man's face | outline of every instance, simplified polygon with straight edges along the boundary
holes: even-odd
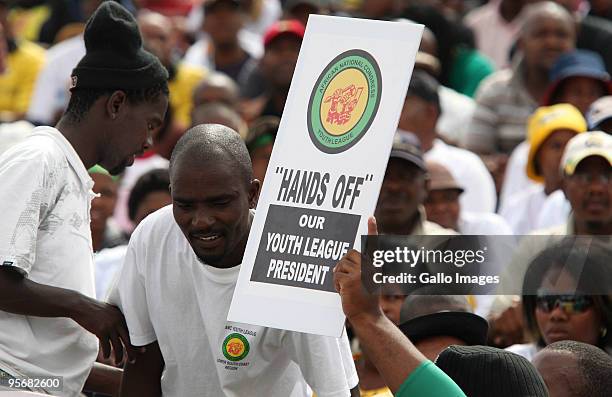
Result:
[[[160,95],[153,102],[144,102],[134,105],[126,99],[110,124],[112,129],[107,133],[107,141],[103,149],[104,154],[100,164],[113,175],[118,175],[127,167],[133,164],[136,156],[141,154],[153,144],[153,137],[162,126],[168,104],[168,98],[164,95]]]
[[[423,203],[426,193],[426,180],[423,171],[415,165],[405,160],[397,158],[390,158],[387,167],[380,193],[376,210],[376,216],[378,224],[382,231],[400,229],[413,221],[418,212],[418,207]]]
[[[172,59],[172,34],[171,21],[168,19],[166,20],[167,24],[163,24],[165,18],[146,17],[139,20],[139,26],[143,41],[144,47],[149,51],[158,57],[164,66],[170,66]]]
[[[575,38],[574,29],[570,22],[564,19],[550,15],[543,15],[533,21],[520,39],[519,44],[525,56],[525,61],[528,66],[542,69],[547,71],[550,70],[560,55],[573,49]]]
[[[576,168],[574,175],[570,176],[566,175],[563,179],[563,185],[564,191],[571,205],[576,221],[584,222],[601,225],[609,225],[612,221],[612,186],[611,175],[612,167],[608,161],[602,157],[598,156],[590,156],[581,161]]]
[[[249,185],[236,164],[229,160],[208,161],[203,164],[188,158],[189,153],[184,153],[182,158],[177,159],[171,171],[171,190],[174,218],[197,256],[208,265],[220,268],[229,268],[241,263],[250,227],[250,209],[255,207],[259,191],[259,181],[252,181]]]
[[[408,95],[405,99],[404,104],[402,109],[398,126],[402,130],[414,133],[418,137],[431,133],[435,128],[437,120],[437,113],[435,110],[435,106],[416,96]]]
[[[238,39],[238,33],[243,25],[243,16],[239,6],[230,1],[221,1],[205,10],[206,15],[204,20],[203,29],[205,33],[209,34],[213,42],[217,45],[223,46],[236,43]]]
[[[561,178],[559,170],[560,163],[565,147],[570,139],[576,135],[575,131],[563,129],[555,131],[549,135],[541,145],[535,156],[537,163],[546,182],[546,186],[552,186],[554,190],[561,187]]]
[[[585,115],[592,103],[606,94],[602,84],[599,80],[587,77],[571,77],[564,81],[557,103],[568,103],[573,105],[579,109]]]
[[[379,304],[385,315],[395,324],[399,324],[400,318],[400,314],[402,305],[405,299],[405,295],[397,294],[393,295],[379,295]]]
[[[296,65],[302,41],[302,39],[292,34],[282,34],[269,43],[265,50],[261,63],[262,71],[267,80],[276,87],[283,89],[288,89],[290,85]]]
[[[107,220],[113,215],[114,210],[117,199],[117,184],[110,176],[99,173],[92,173],[90,176],[94,182],[93,191],[101,196],[92,199],[90,212],[91,220],[91,230],[105,230]]]
[[[455,189],[443,189],[441,190],[429,190],[425,203],[425,207],[427,215],[427,219],[449,229],[458,230],[458,225],[460,210],[459,198],[462,191]]]
[[[532,361],[533,364],[542,377],[547,387],[550,397],[584,397],[583,390],[584,377],[579,367],[578,361],[575,356],[568,352],[554,351],[545,349],[535,355]]]

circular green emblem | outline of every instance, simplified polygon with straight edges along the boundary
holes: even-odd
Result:
[[[240,361],[245,358],[248,354],[250,348],[248,340],[241,334],[237,333],[232,333],[226,337],[223,343],[222,348],[223,355],[230,361]]]
[[[380,69],[376,61],[370,54],[363,50],[353,49],[340,54],[327,65],[320,75],[311,93],[308,107],[307,124],[310,137],[315,146],[323,152],[331,154],[341,153],[354,145],[365,135],[372,123],[377,113],[380,102],[382,90],[382,81]]]

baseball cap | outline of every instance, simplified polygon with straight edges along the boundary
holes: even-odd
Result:
[[[594,131],[581,134],[576,136],[569,141],[565,149],[561,162],[561,171],[567,175],[573,175],[578,164],[587,157],[594,156],[599,156],[605,159],[612,165],[612,136],[600,131]]]
[[[601,81],[606,93],[612,93],[612,86],[610,83],[610,76],[607,72],[603,60],[600,55],[594,52],[586,50],[576,50],[566,53],[560,56],[553,66],[550,73],[550,81],[552,82],[543,97],[542,104],[546,105],[550,105],[554,99],[561,84],[565,79],[573,77],[586,77]]]
[[[612,96],[605,96],[598,99],[592,103],[587,114],[588,128],[591,130],[598,130],[601,124],[606,121],[612,118]]]
[[[535,368],[525,357],[503,350],[487,346],[461,346],[453,345],[441,352],[436,361],[436,365],[454,380],[467,396],[474,397],[548,397],[548,392],[545,383]]]
[[[427,160],[426,165],[429,176],[429,190],[433,191],[438,190],[451,190],[449,189],[458,190],[462,193],[464,190],[455,179],[448,169],[441,164]]]
[[[418,139],[412,133],[395,133],[394,140],[389,158],[399,158],[410,162],[425,172],[427,171]]]
[[[528,156],[526,171],[529,178],[540,183],[544,182],[544,176],[535,168],[535,156],[543,143],[554,131],[562,129],[575,131],[577,133],[585,132],[587,128],[586,122],[580,111],[572,105],[568,104],[558,104],[538,108],[528,120],[528,139],[530,146]]]
[[[293,35],[299,38],[299,39],[303,39],[305,32],[305,28],[302,23],[297,20],[282,20],[276,22],[269,27],[264,36],[264,46],[268,46],[271,42],[280,36],[286,34]]]

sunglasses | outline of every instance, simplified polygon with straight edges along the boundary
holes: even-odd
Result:
[[[546,295],[542,296],[537,296],[536,301],[536,307],[540,310],[546,313],[552,312],[555,308],[559,307],[567,314],[582,313],[584,312],[593,306],[593,299],[587,296],[573,295]]]

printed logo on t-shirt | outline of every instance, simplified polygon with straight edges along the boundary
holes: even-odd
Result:
[[[251,346],[258,333],[255,331],[242,328],[231,325],[225,325],[225,331],[229,332],[221,345],[221,350],[223,357],[217,358],[217,363],[223,365],[225,370],[235,371],[239,369],[248,367],[251,363],[245,360],[249,354]]]
[[[234,362],[243,360],[248,354],[250,348],[248,340],[240,333],[232,333],[226,337],[224,341],[222,350],[225,357],[229,360]]]

